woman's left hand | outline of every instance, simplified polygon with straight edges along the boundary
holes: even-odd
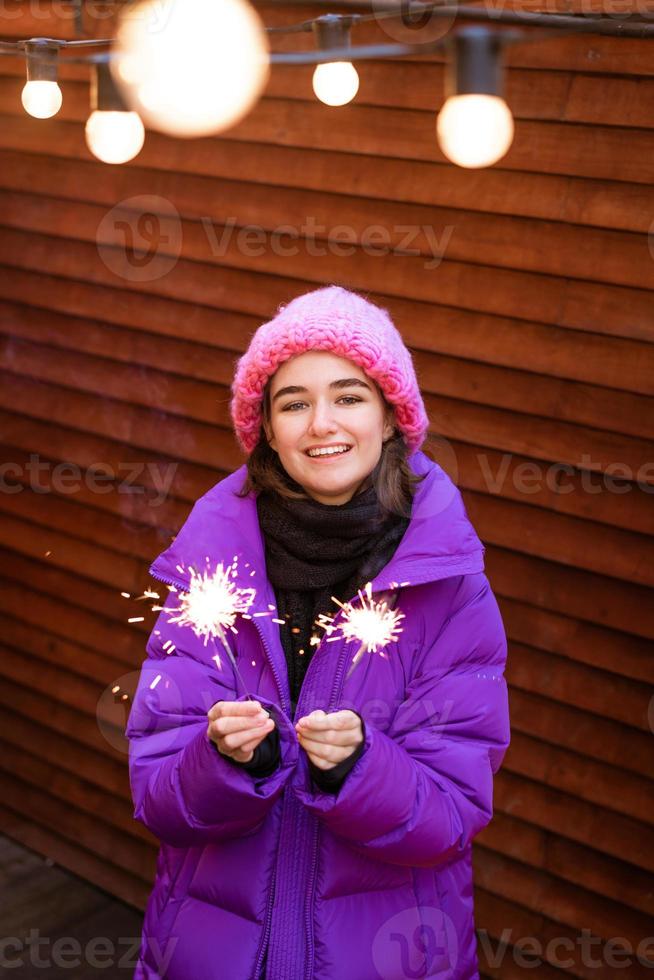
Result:
[[[295,726],[299,742],[313,764],[320,769],[328,770],[348,758],[363,741],[363,731],[360,717],[353,711],[346,709],[327,714],[324,710],[319,709],[298,720]]]

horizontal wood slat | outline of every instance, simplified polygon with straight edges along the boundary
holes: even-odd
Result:
[[[577,36],[555,33],[551,39],[541,38],[536,45],[529,40],[525,44],[508,44],[505,54],[505,63],[510,67],[524,67],[558,71],[571,70],[577,73],[606,73],[648,75],[654,74],[647,40],[582,34]],[[398,40],[417,43],[442,36],[442,20],[436,20],[436,26],[430,21],[422,32],[412,28],[403,29],[396,18],[393,22],[375,21],[357,25],[353,32],[353,43],[386,43]],[[527,12],[566,13],[577,12],[587,15],[593,11],[606,13],[606,4],[601,0],[591,3],[586,0],[551,0],[507,2],[486,4],[486,10],[523,10]],[[267,26],[284,26],[298,24],[325,12],[324,4],[281,4],[274,0],[256,0],[255,4]],[[271,44],[274,51],[311,49],[311,37],[301,34],[274,34]],[[629,23],[629,13],[646,17],[651,5],[629,2],[612,11],[623,16],[625,23]],[[447,55],[443,51],[402,58],[419,64],[445,62]],[[353,9],[346,4],[330,3],[329,8],[339,12],[347,12]],[[368,10],[375,12],[375,4],[368,4]],[[359,13],[363,9],[357,4],[354,9]]]
[[[534,780],[528,780],[503,769],[496,775],[494,804],[502,811],[582,844],[592,843],[594,847],[603,853],[651,871],[654,867],[652,844],[654,840],[652,829],[636,820],[602,809],[594,804]]]
[[[49,694],[33,690],[24,683],[14,682],[9,676],[2,686],[0,701],[8,711],[14,711],[28,718],[34,718],[33,712],[38,710],[44,713],[46,727],[51,732],[67,737],[77,745],[87,746],[96,756],[97,773],[105,772],[108,760],[120,763],[124,772],[126,758],[115,749],[111,755],[110,745],[100,734],[98,727],[81,714],[77,706],[66,705],[63,701],[49,699]],[[72,756],[69,763],[74,763],[78,756]],[[83,757],[79,763],[80,767],[84,766]]]
[[[495,851],[535,868],[542,868],[548,875],[595,892],[607,898],[614,898],[619,894],[624,904],[650,915],[654,899],[651,892],[651,875],[646,871],[624,861],[601,853],[591,846],[583,845],[498,810],[497,816],[480,834],[477,840],[479,847]]]
[[[646,439],[654,439],[654,399],[604,388],[559,380],[420,351],[415,354],[416,367],[424,391],[476,403],[484,403],[517,412],[577,423]],[[218,351],[205,351],[204,363],[210,356],[215,375],[208,383],[195,376],[187,377],[180,362],[171,363],[169,371],[151,370],[148,363],[128,364],[124,355],[122,369],[117,373],[112,349],[107,346],[102,358],[75,351],[70,337],[67,351],[55,357],[49,343],[38,343],[4,333],[0,324],[0,354],[3,363],[13,373],[106,395],[120,400],[151,406],[165,405],[171,413],[202,421],[224,421],[224,412],[217,411],[216,406],[224,406],[231,397],[229,389],[237,357]],[[50,316],[42,315],[40,324],[41,336],[47,341]],[[201,351],[193,352],[199,362]]]
[[[40,853],[48,855],[64,867],[89,880],[137,908],[143,909],[150,891],[155,867],[155,854],[150,857],[150,868],[146,881],[117,867],[98,856],[94,847],[90,850],[55,833],[49,820],[45,825],[37,822],[45,814],[26,815],[19,809],[14,811],[2,802],[0,806],[0,818],[4,832],[9,836]]]
[[[113,830],[126,834],[137,846],[143,842],[152,843],[152,837],[133,817],[133,806],[130,800],[118,798],[115,794],[96,785],[91,782],[52,763],[42,754],[34,754],[25,747],[21,747],[14,739],[0,739],[0,745],[12,758],[20,769],[21,780],[37,791],[40,786],[48,784],[48,791],[59,803],[64,804],[86,816],[101,814],[102,822]],[[140,876],[146,877],[149,868],[141,861],[131,869]],[[147,854],[146,860],[149,864],[151,855]],[[143,855],[143,849],[139,847],[139,854]]]
[[[246,181],[212,182],[210,212],[206,210],[207,178],[184,178],[151,170],[140,174],[139,183],[146,180],[151,194],[161,196],[162,215],[172,205],[184,219],[183,238],[189,237],[186,222],[212,222],[213,234],[204,230],[206,261],[212,260],[209,253],[227,234],[256,251],[245,237],[247,227],[261,229],[267,239],[282,235],[283,250],[302,250],[292,239],[309,239],[313,250],[338,250],[358,244],[372,256],[405,251],[422,256],[425,270],[437,270],[442,260],[481,263],[507,268],[650,289],[654,287],[653,258],[642,235],[620,231],[592,230],[584,225],[467,212],[461,209],[353,198],[335,193],[325,200],[311,190],[277,188],[273,195],[268,186],[254,187]],[[41,203],[45,210],[66,210],[66,203],[34,200],[34,194],[47,196],[55,179],[62,198],[106,203],[109,207],[133,194],[138,184],[131,169],[121,169],[98,189],[98,165],[60,161],[54,168],[51,160],[23,153],[20,165],[2,172],[0,198],[5,224],[14,224],[14,208],[18,208],[27,227],[31,209]],[[37,230],[50,231],[49,227],[41,224]]]
[[[484,541],[492,544],[563,563],[572,567],[580,568],[651,587],[654,583],[654,576],[648,567],[653,541],[643,536],[613,529],[546,511],[499,497],[468,493],[466,500],[468,512]],[[586,556],[592,549],[592,557],[589,561]]]
[[[369,264],[369,279],[378,274],[377,295],[399,295],[419,301],[461,304],[465,308],[470,302],[471,292],[477,299],[469,309],[503,315],[507,313],[506,289],[510,291],[513,315],[589,332],[613,333],[642,340],[654,338],[654,319],[649,291],[576,282],[572,293],[564,281],[503,270],[486,270],[482,265],[470,270],[470,282],[465,281],[465,268],[459,263],[440,263],[438,289],[430,288],[426,280],[418,279],[413,290],[408,278],[410,263],[404,270],[404,293],[392,267],[380,257],[357,256]],[[116,285],[120,288],[142,291],[142,283],[132,282],[124,256],[119,253],[117,259],[120,275],[110,271],[98,257],[97,248],[90,243],[34,234],[7,228],[0,239],[0,263],[20,268],[37,267],[51,274],[70,275],[70,269],[83,269],[86,282]],[[243,269],[223,265],[219,279],[210,264],[179,259],[175,267],[160,278],[148,283],[148,288],[160,297],[186,298],[205,305],[222,307],[231,289],[246,288],[247,274]],[[269,315],[276,305],[319,282],[275,278],[276,292],[267,309]],[[258,272],[256,281],[259,303],[262,298],[261,291],[271,284]],[[355,289],[360,287],[350,271],[346,284]],[[486,291],[485,273],[492,274],[492,292]],[[408,256],[392,256],[394,263],[403,264]],[[95,230],[87,220],[90,235],[95,241]],[[32,258],[31,263],[22,258],[27,252]],[[327,281],[333,277],[326,267]],[[447,267],[447,280],[442,275]],[[374,281],[367,284],[374,289]]]
[[[108,823],[103,823],[100,834],[97,827],[102,812],[97,808],[93,817],[70,806],[50,793],[44,794],[43,783],[34,785],[0,768],[0,793],[4,804],[24,814],[37,822],[46,822],[51,826],[66,828],[66,835],[70,834],[73,840],[120,868],[145,880],[151,869],[151,854],[137,841],[132,841],[126,834],[115,829]],[[44,803],[47,799],[47,819],[44,812]]]
[[[127,624],[124,600],[117,589],[104,588],[53,566],[47,566],[2,549],[0,557],[11,565],[11,579],[3,578],[3,587],[8,590],[12,584],[28,589],[35,610],[40,608],[43,622],[55,624],[50,630],[98,653],[113,657],[128,668],[138,667],[144,658],[144,645],[147,635],[141,624]],[[140,595],[143,589],[126,586],[125,591]],[[18,607],[24,619],[26,615],[24,601]],[[15,600],[21,600],[20,592],[14,592]],[[58,602],[61,614],[55,617]]]
[[[650,639],[654,638],[654,610],[650,602],[649,588],[624,583],[617,579],[582,571],[496,547],[486,549],[486,570],[491,581],[500,594],[575,618]]]
[[[144,168],[162,171],[162,160],[167,163],[166,169],[193,181],[209,177],[240,181],[245,179],[252,185],[269,185],[320,191],[327,177],[331,188],[357,197],[364,189],[366,198],[398,201],[569,222],[575,224],[647,233],[649,226],[650,189],[645,185],[533,172],[510,172],[495,167],[479,171],[471,178],[470,173],[445,163],[413,161],[294,147],[231,141],[228,154],[216,154],[214,140],[200,140],[187,145],[151,130],[140,154],[128,170],[138,173]],[[86,147],[78,123],[53,118],[36,127],[29,118],[1,115],[0,144],[6,154],[21,152],[48,156],[54,173],[62,158],[82,160],[86,166],[97,167]],[[106,175],[108,183],[125,179],[121,176]],[[470,180],[474,179],[474,198],[470,194]]]
[[[491,963],[498,963],[497,977],[512,979],[525,976],[528,969],[537,968],[539,977],[553,978],[562,974],[561,966],[565,964],[566,974],[588,980],[593,977],[609,980],[615,977],[615,963],[620,963],[620,973],[631,978],[642,978],[646,968],[637,961],[634,946],[630,946],[632,956],[619,958],[611,956],[611,942],[616,936],[616,930],[604,927],[603,936],[589,924],[598,913],[597,907],[585,908],[586,915],[578,928],[573,928],[552,917],[541,916],[536,912],[524,914],[521,900],[510,901],[498,899],[479,884],[476,894],[476,918],[481,920],[491,937],[501,942],[486,941],[481,953],[482,957],[488,955]],[[533,901],[534,906],[542,905],[553,889],[541,876],[522,874],[522,891],[535,890]],[[583,893],[571,891],[561,900],[569,905],[577,905],[583,898]],[[628,930],[645,950],[647,933],[632,929]],[[503,862],[495,862],[494,872],[515,871]],[[526,944],[524,950],[518,949],[521,941]],[[582,929],[587,936],[584,949]],[[515,948],[507,950],[507,944],[515,944]],[[522,869],[515,869],[519,876]]]
[[[648,917],[631,909],[622,909],[618,901],[598,897],[593,893],[572,885],[493,852],[484,851],[483,862],[479,859],[475,865],[478,886],[491,890],[494,880],[502,880],[502,898],[522,902],[527,891],[532,891],[532,907],[565,928],[575,928],[579,931],[592,920],[594,932],[607,940],[616,935],[626,936],[634,947],[649,933]],[[640,970],[633,970],[632,976],[640,976]]]
[[[639,729],[645,733],[650,731],[648,720],[648,708],[650,693],[645,686],[621,675],[618,669],[611,673],[566,659],[555,657],[550,653],[513,641],[512,646],[512,662],[507,667],[507,678],[515,686],[573,706]],[[652,775],[651,765],[648,774]]]
[[[421,260],[411,256],[371,256],[360,253],[350,259],[347,284],[354,288],[377,288],[378,295],[410,297],[416,301],[441,303],[497,315],[509,315],[579,330],[600,331],[650,341],[654,336],[654,319],[649,291],[581,282],[567,284],[566,280],[452,262],[441,262],[438,277],[424,277]],[[35,234],[7,227],[0,240],[0,263],[21,268],[36,267],[51,274],[70,275],[71,268],[83,268],[85,280],[142,292],[145,285],[149,294],[190,299],[203,305],[220,306],[231,285],[238,290],[238,279],[244,277],[249,259],[233,246],[222,256],[221,277],[208,262],[204,230],[195,236],[198,262],[180,258],[171,270],[145,284],[135,281],[124,251],[111,251],[112,273],[98,256],[95,224],[104,214],[82,205],[77,212],[79,235],[83,226],[94,243]],[[312,258],[306,264],[307,279],[302,283],[287,279],[279,300],[292,296],[294,292],[338,277],[340,257],[327,255]],[[288,270],[288,259],[268,252],[257,260],[258,273]],[[298,275],[304,259],[294,261],[293,271]],[[355,273],[359,267],[367,271],[365,280]],[[63,216],[59,222],[60,233],[67,232]],[[185,242],[185,253],[191,253],[193,242]],[[38,218],[35,211],[35,221],[45,221],[44,213]],[[320,267],[324,278],[317,279]],[[115,245],[125,245],[116,237]]]
[[[206,381],[229,383],[226,367],[230,351],[234,360],[265,315],[257,319],[224,308],[217,311],[151,296],[146,307],[145,295],[132,295],[126,310],[115,301],[121,292],[103,287],[0,266],[0,291],[8,299],[0,302],[0,325],[6,333],[92,353],[105,354],[133,363],[147,364]],[[404,328],[405,341],[415,349],[477,361],[482,353],[486,363],[648,395],[654,395],[654,383],[649,365],[651,345],[624,338],[604,336],[447,308],[380,297]],[[32,305],[36,296],[46,295],[48,306]],[[224,329],[216,335],[216,316]],[[185,324],[184,335],[180,336],[180,317]],[[8,302],[10,296],[20,302]]]
[[[510,68],[506,72],[504,97],[515,119],[545,120],[587,124],[629,126],[647,129],[654,127],[654,119],[648,109],[648,102],[654,95],[654,79],[618,77],[596,73],[587,75],[569,72]],[[446,78],[445,63],[404,60],[379,61],[368,60],[359,64],[360,86],[355,100],[358,104],[437,112],[443,104]],[[312,82],[313,66],[290,66],[278,65],[273,67],[266,93],[267,97],[313,101]],[[605,99],[606,87],[611,86],[611,101]]]
[[[645,639],[602,627],[591,622],[581,621],[528,601],[521,601],[519,596],[501,597],[502,616],[509,635],[515,640],[524,644],[533,644],[536,636],[538,646],[544,650],[650,684],[654,684],[654,662],[651,656],[651,643]]]
[[[507,771],[516,773],[572,795],[577,799],[594,803],[607,811],[611,810],[651,825],[654,821],[654,793],[651,780],[628,773],[618,767],[610,767],[606,765],[544,743],[538,739],[514,732]]]

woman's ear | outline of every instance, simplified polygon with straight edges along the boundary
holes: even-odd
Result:
[[[394,414],[392,415],[387,415],[385,421],[382,440],[384,442],[388,441],[396,432],[396,428]]]
[[[271,448],[276,451],[275,444],[274,446],[275,440],[270,424],[264,420],[262,424],[266,438],[270,447]]]

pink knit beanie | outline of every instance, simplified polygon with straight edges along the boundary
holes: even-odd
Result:
[[[420,448],[428,428],[428,420],[418,385],[411,355],[387,312],[359,295],[340,286],[331,285],[298,296],[286,305],[280,305],[274,318],[257,329],[246,351],[238,361],[232,387],[231,413],[238,441],[248,455],[259,442],[262,420],[262,401],[265,384],[283,362],[309,350],[325,350],[353,361],[379,385],[387,401],[394,406],[397,425],[411,453]]]

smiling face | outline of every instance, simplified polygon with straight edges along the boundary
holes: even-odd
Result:
[[[349,501],[380,460],[383,443],[394,434],[394,415],[387,407],[375,383],[352,361],[325,351],[308,351],[283,363],[272,378],[270,384],[270,421],[263,424],[269,444],[278,454],[285,471],[314,499],[324,504],[339,505]]]

